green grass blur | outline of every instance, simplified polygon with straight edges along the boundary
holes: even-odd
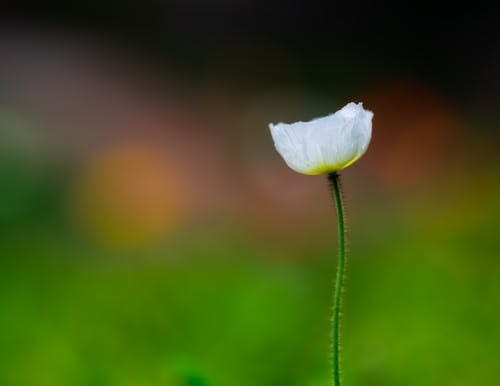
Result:
[[[334,211],[327,229],[317,229],[315,243],[289,238],[275,243],[262,241],[240,221],[213,221],[178,233],[161,246],[123,252],[99,246],[79,237],[65,221],[61,201],[64,184],[5,166],[2,175],[1,200],[11,208],[25,208],[14,213],[3,212],[0,248],[0,384],[7,386],[147,386],[151,385],[192,386],[321,386],[329,383],[329,315],[336,250]],[[345,298],[344,341],[345,385],[356,386],[499,385],[498,362],[500,355],[500,262],[498,258],[500,204],[497,198],[500,187],[494,171],[457,181],[457,188],[427,192],[405,199],[364,202],[362,193],[356,193],[349,201],[351,208],[360,207],[351,218],[348,288]],[[347,193],[356,190],[347,170],[344,183]],[[304,184],[312,180],[294,174]],[[324,201],[329,200],[325,182]]]

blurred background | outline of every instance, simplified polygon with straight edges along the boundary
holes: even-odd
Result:
[[[350,101],[360,101],[375,114],[372,143],[365,157],[343,173],[350,228],[349,269],[343,333],[346,386],[500,386],[500,198],[499,109],[500,76],[499,11],[494,5],[452,3],[448,8],[430,3],[322,2],[289,2],[276,0],[154,1],[81,1],[1,2],[0,22],[0,386],[322,386],[330,384],[329,350],[330,308],[336,260],[336,224],[333,204],[325,178],[300,175],[289,170],[275,151],[267,127],[268,122],[306,120],[335,111]]]

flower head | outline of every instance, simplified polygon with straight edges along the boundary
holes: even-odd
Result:
[[[355,104],[351,102],[338,111],[325,117],[315,119],[308,122],[298,122],[290,124],[281,123],[269,125],[275,146],[278,152],[283,158],[289,167],[300,173],[311,175],[326,174],[338,171],[352,164],[365,153],[371,138],[373,112],[364,109],[362,103]]]

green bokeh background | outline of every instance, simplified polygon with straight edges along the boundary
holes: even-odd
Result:
[[[318,229],[313,243],[292,240],[263,243],[240,223],[216,221],[177,234],[162,247],[123,252],[85,243],[62,225],[56,191],[46,180],[23,182],[18,169],[15,179],[4,177],[3,195],[18,190],[17,198],[31,210],[22,216],[2,219],[1,257],[0,382],[8,386],[41,385],[321,385],[329,383],[329,316],[336,247],[334,213],[327,229]],[[475,177],[469,175],[457,181],[458,188],[445,194],[437,190],[417,198],[362,202],[366,194],[355,194],[349,205],[362,207],[351,220],[348,287],[345,297],[344,342],[345,383],[351,385],[496,385],[499,381],[497,368],[500,351],[500,319],[498,242],[500,207],[497,200],[499,188],[494,170],[479,177],[489,185],[478,200]],[[311,179],[297,175],[304,185]],[[346,170],[346,191],[351,181]],[[324,201],[329,200],[325,182]],[[303,202],[312,207],[318,203]]]

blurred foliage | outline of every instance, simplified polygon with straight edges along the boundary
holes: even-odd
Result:
[[[24,217],[22,229],[2,224],[0,248],[0,384],[7,386],[147,386],[151,385],[192,386],[317,386],[329,384],[328,346],[330,301],[335,260],[334,221],[330,230],[323,230],[321,241],[307,249],[308,261],[300,258],[305,252],[290,240],[289,245],[264,245],[240,226],[211,223],[173,236],[163,247],[124,252],[103,249],[80,239],[51,211],[41,221],[31,222]],[[443,385],[471,386],[500,384],[497,368],[500,355],[500,267],[497,238],[500,227],[499,185],[493,174],[480,176],[490,183],[488,192],[469,209],[475,186],[450,194],[446,203],[424,199],[372,206],[353,224],[343,340],[346,385],[420,386]],[[26,194],[27,203],[38,194]]]

